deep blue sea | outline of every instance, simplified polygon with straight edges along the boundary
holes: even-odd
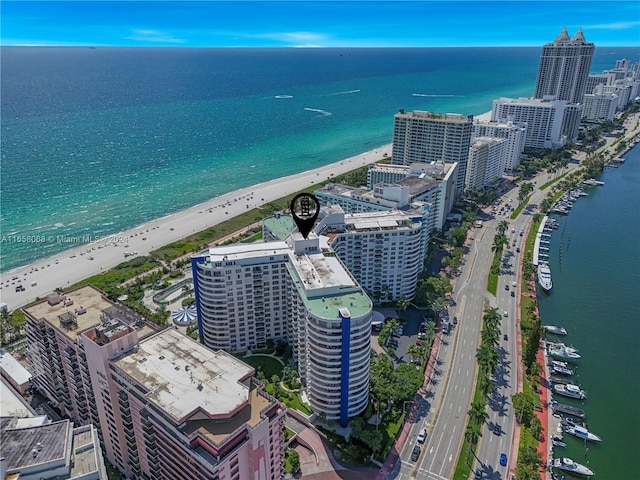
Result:
[[[426,110],[438,113],[480,114],[491,110],[493,98],[532,96],[536,77],[540,48],[326,49],[229,49],[5,47],[1,48],[1,121],[0,230],[2,235],[105,236],[185,208],[236,189],[328,164],[391,142],[394,114],[401,108]],[[0,243],[0,271],[6,271],[60,251],[68,246],[52,243],[36,244]],[[638,59],[637,49],[597,48],[591,71],[598,72],[613,67],[618,58]]]
[[[550,248],[550,265],[554,287],[550,295],[541,294],[538,299],[542,323],[563,325],[569,334],[560,340],[577,348],[582,357],[575,368],[574,378],[588,394],[583,403],[555,396],[560,402],[573,404],[586,410],[588,429],[602,437],[602,444],[587,443],[565,434],[568,449],[556,449],[557,455],[566,455],[583,464],[588,463],[599,479],[638,479],[636,456],[640,437],[640,376],[638,370],[640,360],[640,143],[624,155],[625,163],[618,168],[606,169],[599,178],[605,185],[585,188],[590,196],[578,198],[568,216],[555,216],[560,227],[552,233]]]

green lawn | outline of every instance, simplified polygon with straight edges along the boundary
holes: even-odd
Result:
[[[250,356],[245,356],[242,360],[257,369],[260,368],[264,373],[267,379],[269,379],[274,375],[282,376],[281,375],[284,366],[282,362],[274,357],[261,355],[252,355]]]

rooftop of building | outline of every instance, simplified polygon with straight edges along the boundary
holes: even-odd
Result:
[[[103,469],[102,465],[97,464],[101,458],[97,450],[100,448],[96,437],[96,432],[90,424],[85,426],[74,429],[73,434],[73,460],[71,470],[71,478],[80,477]]]
[[[112,318],[116,317],[138,330],[138,336],[141,338],[152,333],[155,329],[144,321],[145,320],[126,307],[109,301],[101,291],[89,284],[61,295],[51,294],[45,299],[23,309],[28,316],[38,321],[45,321],[75,342],[80,333],[101,323],[105,314]]]
[[[21,385],[27,383],[32,377],[30,372],[16,359],[8,352],[0,349],[0,369],[3,375],[11,379],[17,383],[15,384]]]
[[[35,416],[35,413],[32,408],[18,392],[3,378],[0,381],[0,417],[11,417],[15,416],[22,417],[28,417]]]
[[[435,180],[431,178],[419,176],[408,176],[402,179],[401,179],[394,183],[396,185],[409,187],[410,196],[414,197],[422,194],[430,190],[439,186],[441,182],[439,180]]]
[[[26,428],[7,428],[2,430],[2,441],[0,445],[0,454],[6,459],[8,470],[22,469],[52,462],[62,462],[67,455],[72,433],[72,425],[69,419],[57,422]]]
[[[400,110],[395,117],[418,118],[428,120],[442,121],[458,123],[470,123],[472,118],[466,116],[461,114],[455,113],[436,113],[425,111],[420,110],[416,110],[409,112],[405,112],[404,110]]]
[[[372,308],[372,302],[334,253],[326,244],[327,237],[320,237],[323,243],[320,253],[309,253],[302,255],[296,255],[291,251],[290,273],[296,287],[308,310],[317,317],[335,320],[339,320],[338,312],[339,308],[348,308],[353,317],[359,317],[367,314]],[[295,239],[298,234],[294,233],[291,238]]]
[[[253,368],[221,350],[215,352],[171,329],[166,329],[139,342],[138,350],[114,361],[114,365],[131,377],[147,390],[146,397],[173,418],[179,424],[200,409],[209,418],[226,418],[241,408],[249,399],[249,387],[242,382],[255,373]]]
[[[214,247],[209,250],[209,261],[214,262],[239,261],[248,259],[273,256],[276,255],[287,255],[290,249],[289,245],[283,241],[276,241],[272,242],[257,242],[245,244],[243,243],[226,246],[222,246]]]
[[[256,386],[252,384],[249,391],[248,402],[247,406],[238,413],[225,422],[217,422],[210,420],[194,420],[186,422],[185,431],[188,434],[198,431],[206,437],[213,443],[219,445],[242,426],[246,425],[253,428],[262,421],[262,412],[275,402],[259,391]]]
[[[263,223],[276,237],[280,239],[284,239],[291,233],[293,226],[293,217],[289,214],[278,213],[263,219]]]
[[[365,232],[370,231],[379,231],[405,229],[411,229],[415,226],[404,213],[396,210],[378,212],[368,212],[345,214],[345,223],[347,226],[347,231]]]

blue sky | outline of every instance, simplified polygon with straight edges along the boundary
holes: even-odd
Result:
[[[328,1],[324,2],[304,1],[227,1],[136,1],[67,1],[16,1],[2,0],[1,5],[1,45],[49,45],[215,47],[428,47],[451,46],[539,46],[552,41],[565,25],[571,37],[581,26],[587,41],[599,46],[640,46],[640,2],[619,0],[599,1],[514,1],[510,0],[494,1]]]

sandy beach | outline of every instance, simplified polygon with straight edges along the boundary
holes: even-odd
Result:
[[[136,252],[136,256],[146,255],[153,250],[220,223],[244,212],[298,191],[305,187],[350,171],[356,168],[382,159],[385,154],[391,156],[391,143],[372,150],[323,167],[241,189],[215,198],[190,208],[149,222],[126,231],[103,238],[91,238],[89,242],[82,238],[47,238],[46,241],[64,241],[77,247],[0,275],[0,300],[6,303],[10,311],[20,307],[59,288],[63,288],[96,274],[105,271],[127,260],[124,252]],[[16,285],[24,286],[24,291],[16,291]]]

